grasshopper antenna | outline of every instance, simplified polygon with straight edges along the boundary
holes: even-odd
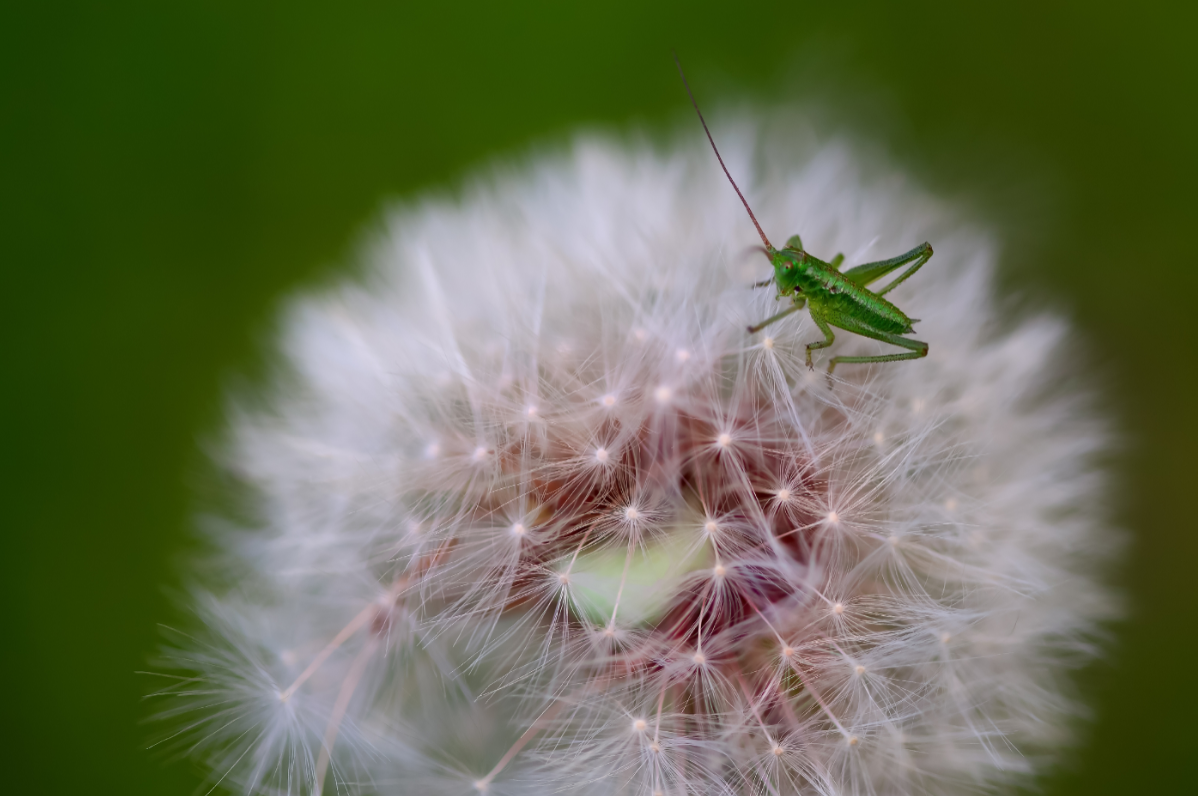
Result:
[[[723,161],[692,92],[676,53],[672,53],[686,91],[697,114],[718,161],[749,215],[767,249],[772,250],[773,248],[757,220],[747,201],[741,192]]]

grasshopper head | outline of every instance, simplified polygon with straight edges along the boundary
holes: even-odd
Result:
[[[770,249],[768,253],[775,270],[775,281],[781,294],[790,294],[798,287],[799,276],[807,270],[807,261],[808,255],[801,249],[801,242],[797,235],[791,237],[783,249]]]

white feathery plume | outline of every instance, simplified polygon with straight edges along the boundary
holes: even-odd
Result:
[[[165,691],[182,740],[211,766],[214,782],[249,793],[790,794],[945,794],[996,790],[1022,779],[1069,736],[1068,670],[1096,654],[1095,630],[1117,605],[1098,577],[1119,541],[1106,520],[1098,458],[1110,442],[1106,426],[1068,375],[1064,325],[1054,317],[1000,318],[990,288],[994,245],[930,197],[839,144],[817,146],[797,117],[775,113],[720,132],[725,158],[771,237],[801,232],[807,249],[826,259],[845,251],[846,267],[933,242],[935,259],[891,294],[931,345],[926,360],[838,368],[834,382],[804,366],[804,345],[821,337],[803,312],[750,336],[744,329],[778,310],[773,291],[749,287],[769,273],[753,229],[701,136],[691,127],[664,152],[644,143],[582,137],[570,150],[481,178],[458,201],[428,200],[390,213],[361,279],[293,303],[281,341],[290,369],[263,408],[237,412],[226,466],[251,489],[253,522],[216,536],[226,576],[195,598],[203,631],[181,639],[170,655],[185,675]],[[882,352],[883,345],[841,332],[832,354]]]

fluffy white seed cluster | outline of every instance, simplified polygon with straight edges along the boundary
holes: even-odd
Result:
[[[728,163],[776,244],[794,232],[823,260],[844,251],[847,266],[894,255],[928,239],[936,257],[889,297],[919,321],[915,337],[931,344],[926,360],[823,370],[831,354],[888,352],[886,346],[844,333],[810,372],[803,346],[822,337],[802,312],[750,336],[745,327],[780,310],[773,289],[749,286],[770,275],[752,227],[696,127],[661,152],[646,144],[582,139],[569,152],[484,178],[459,201],[428,201],[390,214],[362,280],[295,303],[282,339],[290,367],[264,405],[238,414],[227,469],[248,487],[247,520],[218,533],[217,575],[196,602],[206,630],[179,643],[174,661],[190,672],[167,704],[223,786],[254,793],[771,794],[949,794],[992,790],[1018,779],[1067,735],[1066,670],[1091,656],[1094,627],[1114,610],[1095,573],[1112,551],[1095,460],[1107,442],[1106,429],[1068,380],[1060,321],[999,319],[992,304],[990,243],[895,175],[866,170],[846,146],[816,147],[794,118],[778,114],[719,132]]]

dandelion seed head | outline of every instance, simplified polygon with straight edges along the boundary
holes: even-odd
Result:
[[[756,343],[744,328],[779,311],[773,290],[752,290],[728,258],[757,240],[704,139],[691,131],[667,152],[585,137],[570,150],[482,178],[455,200],[431,199],[392,213],[359,278],[293,303],[281,339],[288,372],[269,396],[237,411],[224,457],[249,498],[244,527],[218,537],[211,589],[195,593],[198,631],[178,640],[177,665],[188,671],[167,713],[188,716],[188,742],[221,782],[248,793],[315,792],[363,793],[491,791],[541,793],[925,793],[996,792],[1034,771],[1065,738],[1074,712],[1064,675],[1095,652],[1095,628],[1117,608],[1097,572],[1117,547],[1102,501],[1107,482],[1093,453],[1107,444],[1107,428],[1059,353],[1067,330],[1057,318],[999,316],[991,286],[992,242],[944,206],[840,143],[817,149],[793,116],[761,117],[715,133],[727,162],[771,237],[797,231],[818,257],[851,252],[846,269],[932,241],[936,257],[886,297],[919,322],[933,355],[917,361],[839,366],[829,380],[827,358],[890,352],[881,342],[844,332],[806,368],[809,323],[780,322]]]

